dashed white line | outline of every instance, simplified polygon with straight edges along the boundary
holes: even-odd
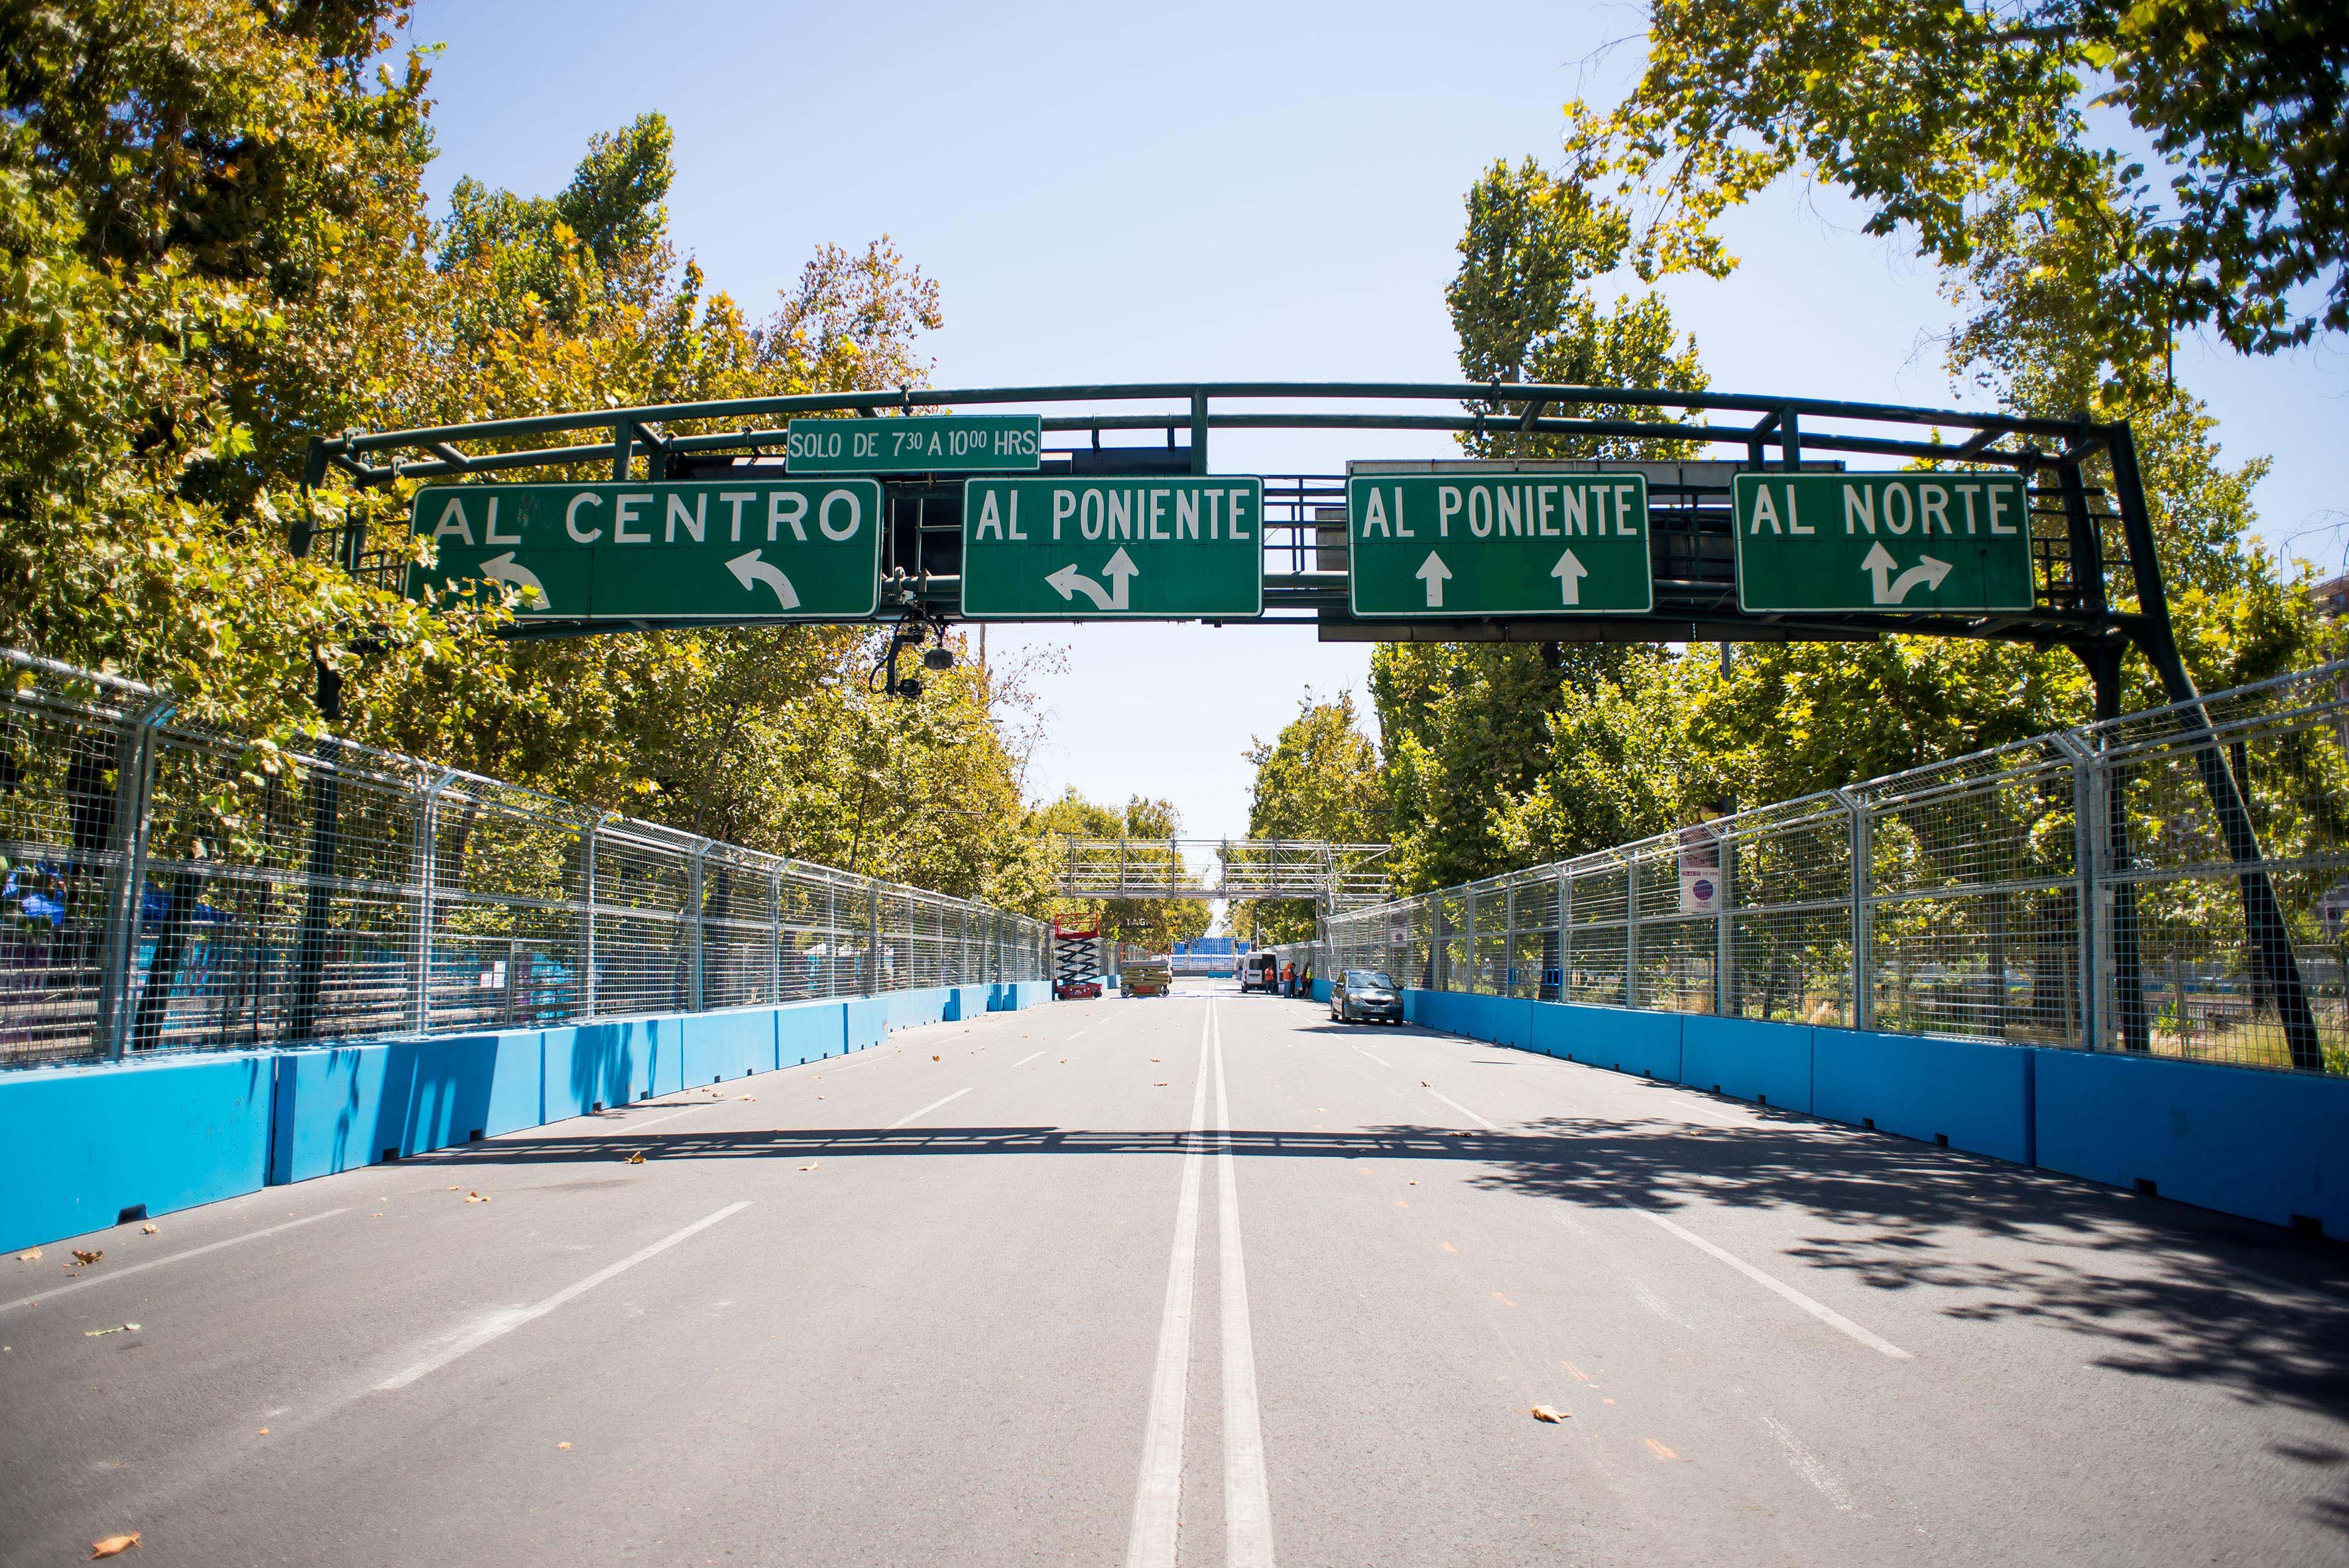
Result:
[[[663,1115],[623,1124],[613,1129],[612,1137],[626,1137],[644,1129],[708,1108],[708,1104],[695,1104],[684,1107]],[[711,1100],[709,1104],[721,1103]]]
[[[1015,1068],[1021,1067],[1045,1054],[1045,1049],[1040,1049],[1011,1065]]]
[[[899,1129],[970,1092],[969,1087],[953,1092],[888,1124],[888,1130]]]
[[[1913,1354],[1894,1345],[1830,1308],[1651,1210],[1634,1204],[1625,1205],[1673,1235],[1730,1266],[1826,1325],[1889,1357],[1903,1361],[1914,1359]]]
[[[1227,1078],[1213,1003],[1208,1016],[1216,1073],[1219,1178],[1220,1304],[1225,1429],[1226,1563],[1233,1568],[1270,1568],[1274,1562],[1268,1489],[1247,1291],[1237,1183],[1237,1161],[1231,1146]]]
[[[552,1312],[590,1290],[750,1206],[749,1201],[740,1201],[716,1211],[533,1305],[495,1314],[441,1343],[433,1352],[375,1385],[377,1392],[392,1392],[405,1387],[498,1337]]]
[[[1444,1103],[1485,1129],[1490,1130],[1500,1130],[1497,1124],[1471,1110],[1441,1092],[1429,1088],[1432,1097]]]
[[[165,1256],[88,1276],[0,1305],[0,1313],[32,1305],[98,1284],[109,1283],[159,1267],[287,1231],[324,1219],[350,1212],[347,1206],[324,1211],[272,1226],[191,1248]]]
[[[1175,1227],[1126,1561],[1129,1568],[1174,1568],[1180,1517],[1185,1402],[1189,1370],[1200,1191],[1205,1157],[1195,1140],[1205,1119],[1208,1029],[1213,1016],[1203,1021],[1200,1068],[1190,1117],[1191,1146],[1185,1154]]]

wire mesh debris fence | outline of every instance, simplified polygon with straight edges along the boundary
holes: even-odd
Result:
[[[1351,968],[1385,969],[1405,986],[1921,1034],[1951,1035],[2340,1075],[2349,1067],[2349,664],[2336,664],[1685,828],[1631,844],[1330,917],[1323,942],[1297,949],[1323,975]],[[2230,789],[2249,809],[2247,820],[2223,809]]]
[[[691,1011],[920,987],[1040,979],[1047,972],[1048,927],[994,907],[718,842],[399,756],[328,739],[304,756],[174,721],[168,699],[146,687],[3,650],[12,686],[0,704],[0,1065],[539,1025],[652,1012]]]

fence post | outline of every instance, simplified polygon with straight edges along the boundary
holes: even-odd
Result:
[[[333,738],[321,738],[308,783],[312,821],[305,876],[307,880],[286,1033],[289,1042],[301,1043],[317,1038],[331,920],[333,888],[336,877],[341,777],[334,759],[340,744]]]
[[[1624,1006],[1636,1008],[1639,1005],[1639,904],[1640,859],[1636,849],[1626,856],[1626,902]]]
[[[1716,825],[1713,830],[1716,852],[1717,895],[1714,1012],[1723,1017],[1738,1016],[1733,953],[1733,840],[1725,827]]]
[[[771,924],[769,992],[769,1005],[779,1005],[785,999],[782,993],[782,951],[783,931],[781,889],[786,861],[770,867],[770,910]]]
[[[584,1019],[596,1016],[598,1006],[598,989],[596,940],[597,900],[597,840],[605,813],[599,811],[589,817],[583,839],[582,934],[583,975],[582,1001]]]
[[[433,960],[437,882],[439,801],[443,792],[458,775],[452,770],[442,769],[439,777],[424,788],[415,822],[414,880],[419,892],[413,940],[417,978],[413,1007],[413,1028],[418,1035],[429,1033],[431,1015],[430,991]]]
[[[1558,942],[1559,973],[1557,999],[1561,1004],[1573,1000],[1570,985],[1571,962],[1571,930],[1574,880],[1570,869],[1561,864],[1558,873]]]
[[[142,912],[153,772],[153,731],[174,712],[174,704],[165,701],[154,703],[128,719],[129,728],[117,732],[115,809],[110,848],[114,863],[107,890],[101,951],[100,983],[95,1023],[98,1047],[102,1054],[119,1060],[129,1049],[129,994]]]
[[[691,922],[689,929],[688,1011],[698,1012],[704,1010],[705,985],[704,862],[711,841],[702,839],[696,844],[689,860],[688,896]]]
[[[882,944],[881,892],[878,882],[867,882],[867,984],[864,989],[866,995],[878,995],[882,989],[881,981],[883,974]]]
[[[1474,882],[1463,886],[1464,925],[1463,955],[1466,971],[1465,992],[1475,995],[1479,988],[1480,965],[1478,949],[1478,897]]]
[[[2080,1046],[2092,1051],[2100,1047],[2097,1020],[2101,1006],[2097,973],[2100,865],[2095,758],[2075,733],[2057,732],[2048,738],[2068,760],[2072,772],[2075,822],[2076,1002]]]
[[[1872,884],[1872,820],[1868,804],[1847,789],[1834,791],[1850,813],[1850,882],[1852,950],[1852,1027],[1862,1030],[1874,1026],[1874,1005],[1870,981],[1872,963],[1872,913],[1868,897]]]

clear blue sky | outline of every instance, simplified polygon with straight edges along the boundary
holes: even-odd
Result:
[[[1566,98],[1609,100],[1640,59],[1637,42],[1593,58],[1638,23],[1633,6],[1350,5],[976,6],[712,4],[680,9],[517,0],[487,5],[422,0],[412,36],[448,46],[436,64],[436,200],[462,174],[528,193],[564,184],[591,134],[658,109],[677,131],[671,232],[719,287],[761,315],[820,242],[856,246],[883,232],[943,285],[947,326],[930,344],[941,387],[1214,377],[1450,379],[1456,374],[1444,304],[1465,188],[1494,158],[1554,157]],[[1241,750],[1292,716],[1301,691],[1363,693],[1367,650],[1315,644],[1309,630],[1097,625],[991,637],[991,651],[1057,645],[1067,667],[1041,686],[1050,720],[1030,792],[1171,796],[1195,833],[1244,832],[1249,776]],[[1727,282],[1676,281],[1669,296],[1721,389],[1956,403],[1930,338],[1949,321],[1930,272],[1898,244],[1863,237],[1848,206],[1788,188],[1737,217],[1732,238],[1745,264]],[[2261,362],[2189,345],[2180,374],[2213,405],[2231,459],[2268,453],[2276,466],[2258,494],[2268,537],[2340,571],[2349,482],[2349,363],[2338,346]],[[1441,441],[1381,438],[1375,450],[1314,436],[1220,434],[1211,457],[1219,471],[1338,471],[1346,458],[1443,455]]]

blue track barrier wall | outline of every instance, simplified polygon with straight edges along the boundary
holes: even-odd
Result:
[[[2349,1080],[2120,1055],[1409,989],[1404,994],[1407,1019],[1422,1026],[1668,1081],[2124,1187],[2150,1182],[2160,1196],[2282,1225],[2316,1222],[2327,1236],[2349,1237]]]
[[[1049,984],[1021,982],[518,1030],[256,1052],[228,1053],[0,1073],[0,1248],[15,1250],[107,1227],[138,1205],[155,1215],[297,1181],[513,1131],[669,1092],[824,1058],[881,1043],[889,1029],[1049,1002]]]
[[[2124,1187],[2149,1180],[2161,1196],[2285,1225],[2301,1217],[2318,1221],[2328,1237],[2349,1238],[2349,1081],[2137,1057],[2046,1050],[2036,1054],[2037,1162],[2048,1168]]]
[[[274,1054],[240,1052],[202,1057],[99,1068],[35,1068],[0,1077],[0,1246],[11,1251],[113,1225],[124,1211],[142,1205],[152,1215],[254,1191],[263,1184],[269,1142]]]

